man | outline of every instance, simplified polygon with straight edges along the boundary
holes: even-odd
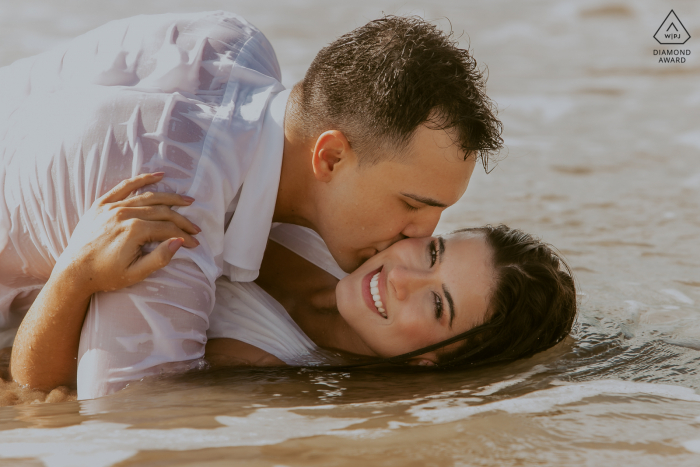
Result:
[[[172,191],[194,197],[194,204],[179,211],[202,228],[196,249],[180,249],[173,262],[144,281],[123,290],[94,294],[83,329],[78,371],[79,398],[97,397],[123,388],[128,382],[169,368],[186,368],[203,355],[209,313],[213,306],[215,280],[222,274],[237,282],[256,279],[272,222],[286,222],[308,227],[319,233],[340,266],[348,272],[401,238],[431,235],[443,210],[462,197],[479,156],[485,166],[489,152],[500,149],[500,125],[483,90],[484,81],[472,58],[433,26],[417,18],[387,17],[370,23],[336,40],[318,54],[302,82],[285,91],[274,52],[262,33],[241,18],[225,12],[195,14],[142,16],[109,23],[59,48],[0,69],[0,267],[0,328],[10,337],[66,245],[77,222],[93,201],[120,181],[138,173],[166,172],[153,191]]]

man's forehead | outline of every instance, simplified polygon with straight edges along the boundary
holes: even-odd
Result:
[[[411,169],[405,169],[394,173],[394,183],[391,183],[400,195],[414,200],[425,205],[446,208],[456,203],[465,193],[474,168],[474,162],[466,161],[458,161],[446,167],[445,164],[437,164],[426,167],[415,167]]]
[[[465,191],[475,166],[476,160],[472,157],[465,159],[465,153],[450,139],[439,141],[442,145],[434,144],[432,136],[428,134],[421,139],[415,140],[401,151],[401,157],[393,157],[379,162],[376,167],[381,167],[378,173],[388,187],[398,194],[425,205],[445,208],[454,204],[461,198]]]
[[[406,149],[412,155],[429,152],[439,152],[443,154],[449,153],[454,156],[456,160],[464,161],[466,154],[459,143],[459,135],[456,129],[449,129],[438,128],[425,124],[418,127],[413,134]]]

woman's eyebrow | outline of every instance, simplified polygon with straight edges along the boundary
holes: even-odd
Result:
[[[450,316],[449,327],[452,328],[452,324],[455,316],[454,305],[454,301],[445,284],[443,284],[443,292],[447,300],[449,307],[450,312]]]
[[[443,284],[442,288],[450,309],[450,316],[449,327],[451,328],[455,316],[455,312],[454,301],[445,284]],[[438,238],[439,252],[439,261],[442,262],[445,252],[445,248],[446,242],[443,237],[439,236]]]

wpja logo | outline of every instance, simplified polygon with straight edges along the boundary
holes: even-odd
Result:
[[[653,36],[658,43],[664,45],[680,45],[684,44],[690,39],[690,35],[675,12],[672,9]],[[667,48],[665,49],[654,49],[653,55],[659,57],[658,63],[686,63],[686,57],[691,54],[691,49]]]

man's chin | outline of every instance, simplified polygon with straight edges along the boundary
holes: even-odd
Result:
[[[351,260],[349,259],[339,261],[336,259],[341,269],[345,272],[349,274],[353,272],[363,264],[367,260],[365,259],[360,260],[356,259]]]
[[[367,261],[371,256],[364,257],[358,256],[354,256],[346,255],[348,256],[338,258],[334,258],[340,267],[343,271],[349,274],[353,272],[360,267],[363,263]]]

